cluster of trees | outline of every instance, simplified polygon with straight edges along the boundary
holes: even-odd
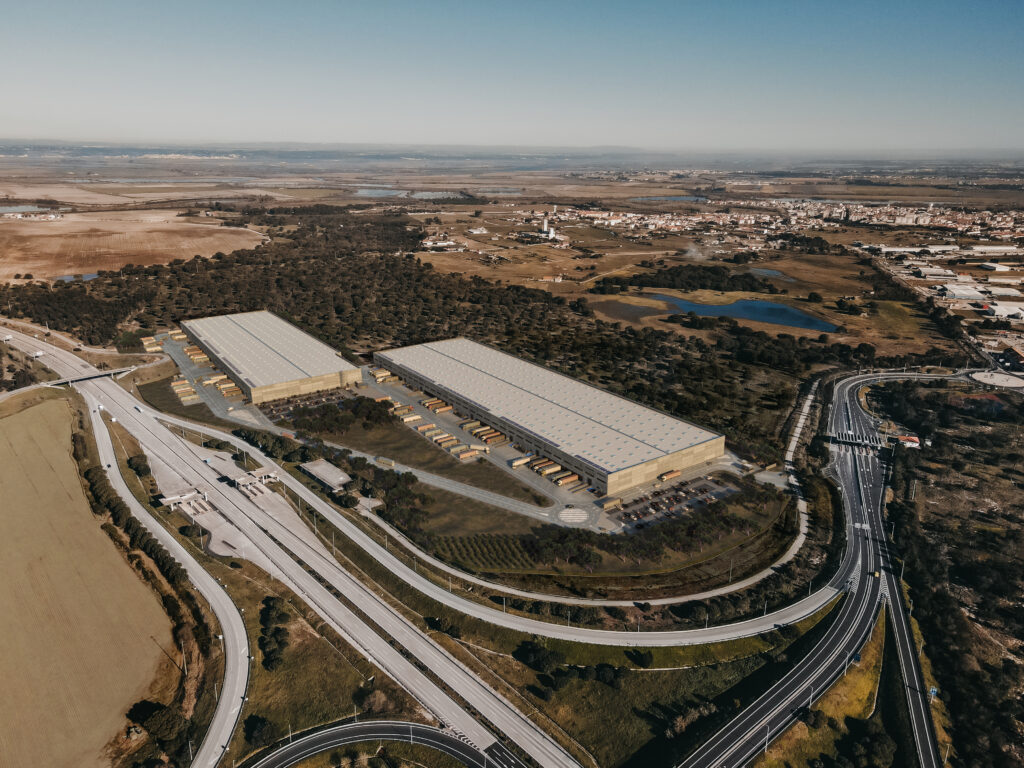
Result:
[[[659,269],[653,272],[640,273],[626,277],[612,277],[602,278],[590,292],[598,294],[617,294],[632,286],[643,287],[669,288],[687,291],[706,290],[776,293],[777,289],[771,283],[752,274],[743,272],[735,273],[727,267],[719,266],[684,264]]]
[[[128,458],[127,464],[132,471],[141,478],[151,475],[151,469],[149,465],[147,457],[143,454],[139,454]]]
[[[243,721],[243,735],[246,742],[252,747],[257,749],[271,745],[281,737],[282,733],[280,726],[261,715],[253,713]]]
[[[262,665],[269,671],[275,671],[283,661],[283,654],[289,643],[289,637],[287,624],[290,620],[290,616],[284,608],[284,603],[281,598],[274,596],[268,596],[262,601],[259,619],[260,623],[260,635],[258,639],[258,646],[262,654]]]
[[[232,434],[244,440],[272,458],[282,459],[296,449],[297,444],[289,438],[262,430],[244,427],[233,429]],[[228,443],[229,449],[233,451],[233,447]]]
[[[628,668],[604,663],[593,665],[566,665],[565,655],[560,651],[548,648],[534,640],[528,640],[520,643],[513,655],[518,660],[537,672],[537,685],[532,688],[532,693],[545,700],[550,700],[554,691],[560,690],[573,680],[597,681],[616,689],[621,688],[623,677],[629,672]]]
[[[830,243],[827,239],[820,236],[811,236],[795,233],[783,233],[772,236],[777,246],[780,250],[798,251],[810,254],[836,254],[845,253],[847,249],[842,245]]]
[[[9,361],[5,364],[5,346],[0,342],[0,391],[7,391],[27,386],[36,383],[37,379],[33,372],[26,366],[18,362],[12,354],[7,356]]]
[[[144,749],[142,754],[136,754],[136,765],[158,765],[160,762],[144,762],[147,753],[155,751],[158,756],[162,752],[184,765],[188,763],[187,740],[194,736],[190,723],[184,717],[179,707],[166,705],[152,700],[145,699],[134,703],[127,713],[128,720],[144,729],[151,739],[150,749]]]
[[[661,559],[666,550],[687,551],[710,544],[714,541],[737,530],[749,531],[749,523],[730,512],[723,502],[717,501],[707,506],[693,511],[685,517],[666,520],[639,530],[628,536],[609,536],[586,530],[552,525],[540,526],[524,538],[524,545],[537,562],[549,564],[560,562],[568,562],[583,566],[594,565],[602,560],[597,550],[632,561],[649,561]]]
[[[300,407],[293,410],[291,420],[296,429],[306,432],[317,432],[343,435],[356,424],[360,424],[364,430],[369,430],[376,426],[393,423],[395,418],[390,415],[388,403],[378,402],[370,398],[359,396],[334,403],[328,403],[312,406]]]

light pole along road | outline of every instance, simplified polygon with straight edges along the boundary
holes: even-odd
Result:
[[[928,701],[917,654],[903,606],[901,588],[890,558],[882,516],[885,488],[885,468],[878,452],[882,446],[877,422],[863,410],[858,399],[861,386],[875,382],[905,378],[945,378],[921,374],[877,373],[847,377],[836,384],[828,424],[832,455],[830,471],[839,486],[847,516],[847,553],[855,552],[858,565],[840,613],[821,640],[783,678],[686,759],[677,768],[742,767],[792,724],[801,708],[813,704],[845,670],[868,636],[881,602],[888,601],[920,768],[938,768],[938,755]]]

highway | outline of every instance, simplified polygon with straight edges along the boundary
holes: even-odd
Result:
[[[149,456],[160,460],[178,474],[184,485],[202,488],[222,516],[241,531],[255,548],[274,565],[275,575],[324,619],[340,636],[389,675],[442,723],[489,755],[492,763],[510,768],[521,764],[466,707],[455,700],[436,680],[444,684],[542,766],[556,768],[575,766],[576,762],[546,732],[398,612],[388,602],[342,568],[309,531],[297,532],[289,529],[234,488],[219,482],[218,474],[204,462],[196,446],[172,433],[158,421],[159,413],[149,409],[108,378],[100,378],[74,384],[94,409],[102,405],[140,444]],[[12,343],[30,351],[45,351],[43,362],[61,375],[72,376],[90,367],[75,356],[23,334],[16,334]],[[214,740],[227,743],[235,721],[218,728]],[[94,428],[105,434],[97,412],[93,414]],[[116,467],[110,455],[104,461]],[[412,658],[395,647],[397,642]],[[118,491],[127,491],[122,481]],[[359,610],[358,615],[344,600]]]
[[[190,580],[211,607],[219,623],[225,662],[224,677],[217,706],[207,732],[194,757],[193,766],[214,768],[226,749],[240,716],[248,682],[250,659],[247,633],[239,610],[219,582],[203,568],[190,552],[137,501],[118,471],[113,444],[109,433],[96,411],[99,402],[91,393],[83,392],[83,396],[93,416],[91,424],[99,451],[100,460],[113,487],[129,507],[131,513],[164,547],[184,568]]]
[[[898,582],[889,553],[882,516],[885,487],[885,468],[878,451],[882,443],[876,421],[862,409],[857,395],[861,386],[875,381],[904,378],[933,378],[925,375],[884,373],[851,376],[836,384],[827,428],[832,441],[830,471],[840,488],[847,517],[847,556],[853,555],[855,566],[852,570],[841,569],[850,579],[847,596],[834,622],[812,650],[779,681],[680,764],[678,768],[705,768],[711,766],[738,768],[746,763],[791,725],[801,708],[812,704],[843,673],[868,636],[882,601],[888,602],[904,679],[920,768],[936,768],[939,764],[927,697],[921,677],[919,659],[911,637]]]
[[[107,378],[75,383],[92,407],[101,404],[138,439],[146,451],[174,469],[186,483],[209,491],[214,505],[279,569],[277,575],[347,640],[402,685],[444,724],[492,756],[494,764],[515,765],[519,762],[467,711],[332,592],[345,596],[365,617],[544,767],[576,765],[572,758],[541,729],[355,577],[349,575],[321,545],[306,533],[288,529],[239,493],[217,482],[216,473],[204,463],[195,446],[175,436],[160,421],[198,426],[151,410]],[[842,491],[847,519],[848,545],[836,577],[811,598],[847,592],[836,619],[816,647],[778,683],[693,754],[680,766],[740,766],[791,723],[797,711],[817,698],[841,674],[870,631],[882,599],[891,600],[893,621],[922,768],[938,766],[930,716],[918,662],[886,545],[881,514],[885,470],[878,453],[881,443],[874,420],[860,408],[856,393],[861,384],[880,379],[915,377],[894,373],[850,377],[837,384],[828,424],[833,443],[830,469]],[[810,614],[808,600],[763,618],[704,630],[637,633],[585,629],[510,615],[457,596],[418,575],[298,481],[281,471],[281,480],[334,525],[402,579],[444,604],[498,625],[540,635],[616,645],[674,645],[748,636]],[[45,351],[43,362],[61,375],[70,377],[89,372],[90,366],[71,354],[19,333],[13,343],[28,351]],[[240,440],[201,425],[203,431],[239,445],[270,467],[274,462]],[[230,729],[222,725],[216,731],[226,742]]]

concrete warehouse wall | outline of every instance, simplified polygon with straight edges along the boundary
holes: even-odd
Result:
[[[254,404],[261,403],[293,396],[302,395],[351,385],[361,380],[361,372],[358,370],[335,372],[315,377],[306,378],[253,388],[247,394]],[[248,389],[244,382],[238,382],[244,392]]]
[[[715,461],[725,453],[725,436],[718,436],[702,444],[690,447],[655,460],[649,461],[608,475],[606,493],[610,495],[617,495],[631,488],[655,482],[661,474],[674,470],[684,470],[709,461]]]

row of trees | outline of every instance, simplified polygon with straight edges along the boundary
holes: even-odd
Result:
[[[619,293],[631,287],[644,287],[667,288],[689,291],[704,290],[776,293],[777,289],[771,283],[748,272],[734,272],[725,266],[717,266],[685,264],[661,268],[651,272],[644,272],[625,277],[612,277],[602,278],[590,292],[598,294],[614,294]]]

